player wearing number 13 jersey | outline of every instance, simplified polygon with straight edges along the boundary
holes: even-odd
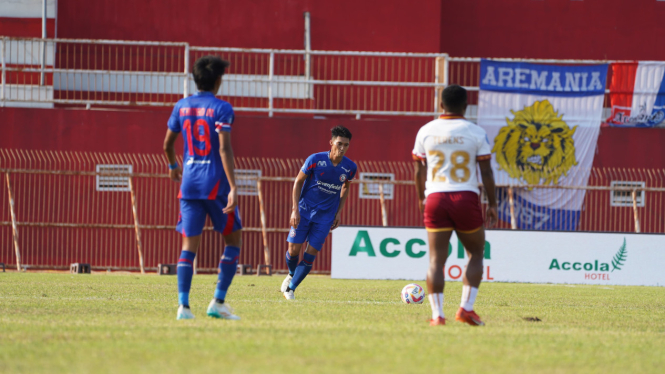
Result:
[[[464,119],[467,103],[467,94],[465,89],[454,84],[445,88],[442,94],[442,104],[445,114],[422,127],[418,133],[412,154],[416,164],[416,187],[428,235],[430,251],[430,263],[427,275],[427,283],[432,311],[431,325],[445,325],[443,310],[444,268],[448,253],[449,241],[454,230],[467,251],[469,261],[463,275],[463,289],[461,306],[455,319],[475,326],[484,324],[473,310],[473,306],[483,272],[483,256],[485,240],[476,169],[480,167],[483,183],[488,199],[487,224],[492,227],[497,218],[493,176],[490,164],[491,152],[486,133],[482,128]]]
[[[234,163],[230,134],[235,115],[230,104],[215,97],[222,83],[222,78],[229,63],[215,56],[205,56],[196,61],[192,72],[199,92],[177,102],[168,121],[168,127],[164,148],[169,164],[171,180],[181,182],[179,196],[180,202],[180,214],[176,230],[183,235],[182,251],[177,267],[179,302],[177,319],[194,319],[189,304],[189,296],[193,271],[193,265],[207,215],[211,219],[214,230],[222,234],[226,244],[219,266],[219,275],[216,289],[207,311],[208,315],[216,318],[237,319],[225,302],[227,291],[236,272],[241,242],[241,223],[237,205],[237,196],[234,172]],[[181,132],[184,140],[183,170],[178,166],[175,156],[174,143]]]

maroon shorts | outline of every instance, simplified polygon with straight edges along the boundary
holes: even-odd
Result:
[[[482,213],[478,194],[470,191],[460,191],[456,192],[441,192],[429,194],[426,200],[424,215],[424,221],[426,229],[430,232],[449,231],[455,230],[464,233],[468,233],[476,231],[482,227],[483,223]]]

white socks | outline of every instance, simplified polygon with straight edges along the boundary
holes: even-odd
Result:
[[[463,289],[460,306],[467,311],[472,311],[478,291],[478,288],[472,287],[468,285],[463,285]]]
[[[428,295],[430,304],[432,311],[432,319],[437,319],[438,317],[445,318],[443,310],[444,298],[443,293],[432,293]],[[472,287],[467,285],[463,285],[463,288],[461,300],[461,307],[468,311],[472,311],[478,291],[478,288]]]
[[[432,293],[428,295],[432,311],[432,319],[436,319],[439,317],[444,318],[443,308],[444,298],[443,293]]]

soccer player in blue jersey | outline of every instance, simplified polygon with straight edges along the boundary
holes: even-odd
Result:
[[[178,101],[168,121],[168,128],[163,149],[168,159],[171,179],[180,183],[180,214],[176,230],[183,235],[182,250],[177,268],[179,306],[176,319],[194,319],[189,304],[189,295],[193,273],[193,264],[200,242],[206,216],[210,217],[215,231],[221,233],[226,244],[219,266],[218,280],[214,296],[207,309],[207,316],[234,320],[241,319],[233,313],[225,301],[227,291],[236,272],[241,243],[241,222],[237,205],[237,192],[234,173],[234,162],[230,133],[234,118],[234,112],[230,104],[215,97],[222,83],[222,78],[229,63],[215,56],[204,56],[196,61],[193,68],[193,76],[198,90],[196,94]],[[174,143],[182,131],[184,139],[184,163],[182,171],[176,161]]]
[[[310,155],[306,160],[299,173],[294,184],[292,195],[292,213],[290,219],[291,228],[287,240],[289,244],[286,254],[286,261],[289,269],[289,273],[282,283],[281,291],[287,300],[295,300],[294,291],[310,271],[316,256],[321,249],[329,232],[339,226],[341,213],[348,196],[350,181],[356,176],[357,168],[356,164],[344,155],[348,149],[352,135],[349,130],[340,125],[331,129],[332,137],[330,141],[331,150]],[[305,240],[309,244],[303,256],[303,260],[298,264],[299,255]]]

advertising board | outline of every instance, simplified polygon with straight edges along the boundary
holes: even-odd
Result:
[[[488,230],[486,234],[483,281],[548,283],[665,286],[665,235],[618,233],[550,232],[506,230]],[[424,280],[428,265],[427,233],[424,228],[341,227],[333,231],[331,278],[350,279],[391,279]],[[449,256],[444,270],[446,281],[460,281],[468,258],[458,238],[453,234],[449,247]]]

